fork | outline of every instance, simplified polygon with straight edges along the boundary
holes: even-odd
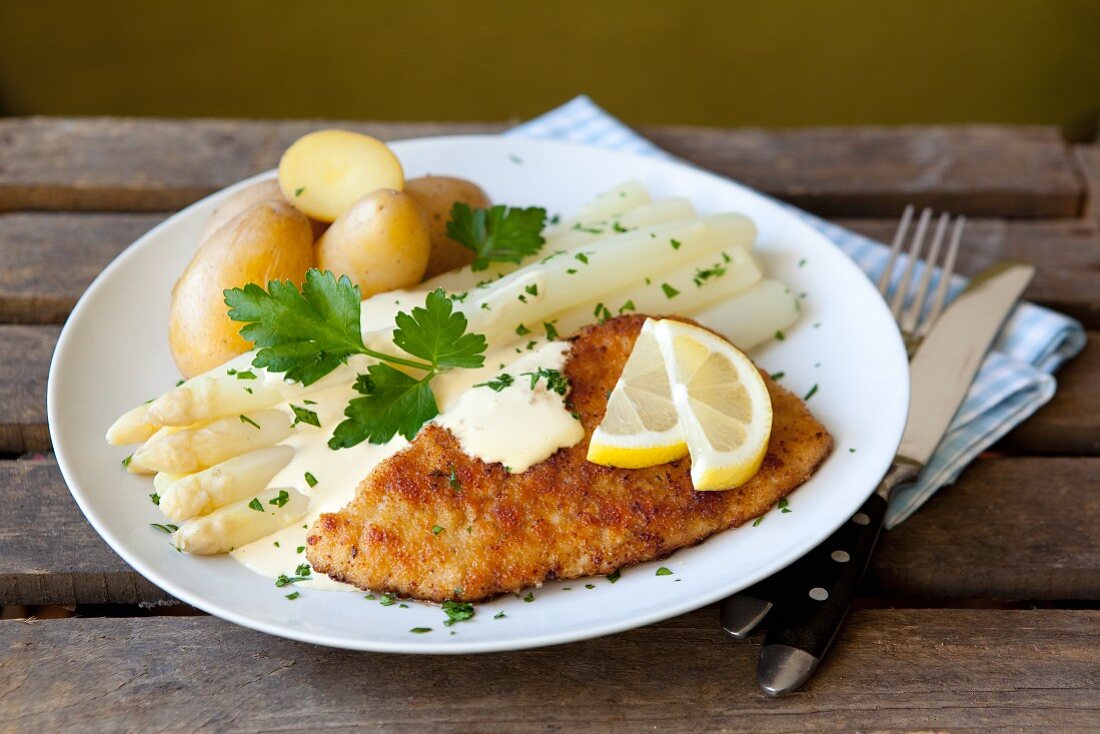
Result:
[[[966,220],[964,216],[955,217],[953,225],[949,213],[941,213],[936,221],[927,258],[922,262],[921,271],[914,288],[914,275],[922,254],[933,217],[933,209],[925,207],[920,213],[899,273],[899,259],[913,224],[915,207],[909,204],[904,210],[892,243],[888,258],[876,284],[899,328],[910,359],[943,310],[949,289]],[[792,566],[779,572],[739,593],[724,599],[721,605],[721,623],[724,630],[738,640],[747,640],[753,630],[771,610],[780,590],[786,587],[785,579],[799,577],[797,560]],[[933,274],[949,229],[950,234],[935,293],[927,309],[926,302]]]

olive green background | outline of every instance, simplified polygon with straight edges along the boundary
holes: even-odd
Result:
[[[253,0],[214,2],[97,2],[90,0],[0,0],[0,114],[370,118],[382,120],[503,120],[529,117],[582,92],[630,122],[760,126],[981,122],[1053,123],[1077,140],[1095,137],[1100,99],[1100,3],[1095,0],[878,0],[718,2],[651,0],[604,2],[508,2]]]

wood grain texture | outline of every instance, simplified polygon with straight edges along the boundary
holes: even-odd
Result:
[[[87,285],[115,255],[167,215],[161,214],[126,213],[0,213],[0,323],[61,323]],[[1094,329],[1100,326],[1100,223],[1089,220],[1015,221],[978,219],[970,222],[960,264],[963,273],[974,273],[1000,259],[1011,258],[1037,263],[1039,271],[1027,294],[1027,298],[1075,316]],[[889,240],[897,223],[893,220],[839,220],[844,225],[880,240]]]
[[[714,607],[614,636],[554,648],[474,656],[401,656],[332,650],[270,637],[210,617],[0,621],[0,692],[6,725],[21,731],[268,731],[445,730],[508,731],[780,731],[933,730],[989,728],[1061,731],[1094,729],[1100,717],[1100,611],[864,610],[853,613],[820,671],[801,692],[779,699],[767,699],[753,683],[760,640],[737,644],[719,630]]]
[[[736,130],[681,127],[643,127],[640,131],[676,155],[824,215],[895,216],[906,203],[927,204],[975,215],[1014,217],[1065,217],[1079,213],[1083,190],[1069,153],[1056,128],[976,125],[945,127],[850,128],[786,130]],[[260,121],[93,118],[8,118],[0,122],[0,211],[21,209],[151,211],[175,209],[249,175],[273,167],[286,146],[304,132],[322,127],[345,127],[388,139],[475,132],[498,132],[507,124],[380,123],[339,121]]]
[[[865,585],[867,594],[897,598],[1100,599],[1100,459],[1070,459],[1017,458],[982,460],[966,471],[957,484],[944,490],[906,524],[884,536]],[[0,604],[87,603],[154,601],[168,598],[134,573],[102,541],[79,512],[53,461],[0,461],[0,507],[10,508],[0,519]],[[791,499],[792,511],[798,512],[797,492]]]
[[[1023,297],[1080,319],[1088,328],[1100,328],[1100,221],[1078,220],[1022,222],[973,218],[967,222],[957,267],[959,273],[972,276],[1001,260],[1011,259],[1034,263],[1037,267],[1036,275]],[[890,242],[897,227],[897,220],[839,220],[842,225],[881,241]]]
[[[20,212],[0,215],[0,322],[53,324],[62,323],[88,285],[122,250],[164,218],[164,214],[117,214]]]
[[[49,447],[45,402],[47,378],[50,360],[60,332],[59,327],[41,326],[0,325],[0,452],[17,452],[43,450]]]
[[[1085,193],[1082,215],[1096,221],[1100,221],[1100,145],[1093,144],[1076,146],[1073,150],[1075,163],[1085,186]]]

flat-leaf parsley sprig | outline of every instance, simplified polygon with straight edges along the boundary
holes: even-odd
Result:
[[[352,399],[345,410],[346,420],[338,425],[328,445],[334,449],[354,446],[364,440],[383,444],[399,433],[411,441],[423,424],[438,414],[438,407],[429,382],[438,374],[454,368],[480,368],[487,345],[484,335],[466,332],[468,324],[465,314],[453,311],[453,303],[440,288],[427,294],[424,306],[396,314],[393,343],[415,360],[373,350],[364,346],[360,329],[360,290],[345,275],[337,279],[331,272],[309,269],[300,292],[290,281],[271,281],[266,291],[256,283],[223,292],[231,320],[246,322],[240,333],[259,347],[252,364],[309,386],[359,353],[380,360],[357,378],[354,389],[364,396]],[[393,364],[423,373],[418,378],[394,368]]]
[[[472,271],[486,270],[491,262],[503,262],[520,263],[526,257],[537,253],[545,242],[541,234],[547,219],[546,209],[540,207],[514,208],[498,205],[483,209],[474,209],[461,202],[455,202],[446,229],[448,236],[474,252],[476,256],[471,265]]]

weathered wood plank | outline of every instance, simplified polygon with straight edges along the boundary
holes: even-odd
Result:
[[[0,452],[18,452],[47,449],[50,443],[46,422],[45,396],[49,363],[60,332],[59,327],[0,325]]]
[[[0,620],[0,687],[6,724],[23,731],[192,731],[355,730],[418,731],[433,729],[492,731],[618,731],[654,728],[664,731],[824,731],[1001,728],[1061,731],[1094,729],[1100,716],[1100,611],[1033,610],[861,610],[852,614],[827,661],[802,692],[780,699],[767,699],[754,686],[759,640],[738,644],[719,631],[713,607],[666,623],[562,647],[499,654],[431,657],[352,653],[273,638],[210,617],[48,620],[32,624]]]
[[[960,273],[973,275],[1001,260],[1012,259],[1035,263],[1038,268],[1035,278],[1025,293],[1024,298],[1073,316],[1090,328],[1100,328],[1100,232],[1097,227],[1099,222],[1085,219],[1060,221],[1010,222],[1002,220],[977,219],[968,221],[957,268]],[[897,220],[842,220],[838,223],[881,241],[891,241],[897,225]]]
[[[1100,599],[1100,492],[1100,459],[1030,459],[984,459],[967,471],[955,486],[945,489],[908,523],[885,535],[868,577],[867,594],[899,598]],[[0,507],[8,508],[0,527],[0,604],[89,603],[152,601],[168,598],[130,570],[100,539],[78,511],[53,461],[0,461]],[[797,493],[791,501],[797,512]]]
[[[1050,402],[1004,438],[995,449],[1022,453],[1100,455],[1100,429],[1097,418],[1100,414],[1100,332],[1093,331],[1088,333],[1088,342],[1082,354],[1068,364],[1057,374],[1058,390]]]
[[[1096,221],[1100,221],[1100,145],[1081,145],[1074,148],[1074,160],[1085,185],[1083,211],[1083,215]]]
[[[63,322],[81,294],[110,261],[137,238],[164,219],[165,214],[27,213],[0,214],[0,322],[57,324]]]
[[[117,253],[167,215],[161,214],[46,213],[27,212],[0,214],[0,322],[31,323],[60,323],[88,284]],[[1011,258],[1040,263],[1039,272],[1026,297],[1076,316],[1092,327],[1100,327],[1100,289],[1095,285],[1100,272],[1100,230],[1089,220],[1024,221],[980,220],[971,220],[961,262],[962,271],[972,273],[1000,259]],[[897,223],[892,220],[842,220],[843,224],[874,237],[889,240]]]
[[[893,216],[907,203],[927,204],[975,215],[1014,217],[1074,216],[1079,212],[1083,189],[1065,145],[1056,128],[976,125],[949,127],[848,128],[785,130],[735,130],[680,127],[644,127],[641,131],[678,156],[825,215]],[[449,133],[496,132],[506,124],[465,124],[284,121],[170,120],[105,118],[12,118],[0,121],[0,210],[45,209],[158,211],[178,208],[226,185],[274,165],[285,146],[303,132],[323,126],[347,127],[390,139]]]

